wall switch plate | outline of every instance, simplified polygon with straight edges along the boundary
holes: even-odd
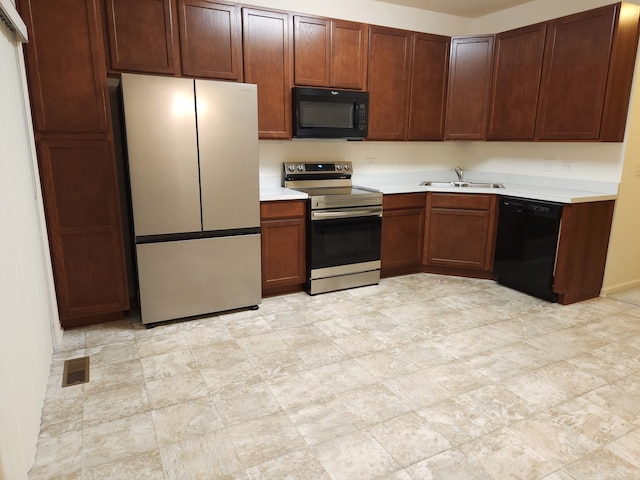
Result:
[[[544,160],[543,167],[543,171],[552,172],[554,169],[554,159],[552,158],[545,158]]]

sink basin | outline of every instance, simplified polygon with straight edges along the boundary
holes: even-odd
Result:
[[[471,182],[461,181],[439,182],[424,181],[420,185],[433,187],[448,188],[456,187],[477,188],[504,188],[504,185],[499,183],[483,182]]]

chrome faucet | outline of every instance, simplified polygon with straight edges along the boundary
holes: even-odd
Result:
[[[458,166],[457,166],[452,169],[456,174],[458,178],[458,179],[461,183],[463,180],[464,171]]]

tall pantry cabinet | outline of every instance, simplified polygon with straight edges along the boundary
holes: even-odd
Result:
[[[35,136],[60,319],[63,329],[118,318],[129,307],[120,206],[109,104],[104,45],[98,0],[19,0],[18,8],[28,28],[30,40],[25,47],[28,80],[33,114]]]

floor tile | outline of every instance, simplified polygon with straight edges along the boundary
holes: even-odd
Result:
[[[225,425],[231,425],[244,422],[244,421],[268,415],[281,411],[281,407],[265,383],[259,382],[260,383],[246,384],[224,390],[218,393],[213,396],[213,402]]]
[[[305,448],[306,444],[289,418],[281,412],[269,416],[263,417],[228,427],[227,431],[239,457],[245,467],[249,468],[281,456]]]
[[[405,467],[424,460],[444,451],[450,448],[450,443],[428,423],[425,419],[413,412],[387,420],[371,427],[370,432],[401,467]]]
[[[117,461],[86,469],[83,475],[83,480],[129,480],[137,478],[148,480],[164,480],[165,476],[159,450],[155,450],[127,457]]]
[[[265,462],[247,469],[247,474],[251,480],[268,480],[277,479],[298,480],[331,480],[328,474],[310,450],[300,450]]]
[[[482,468],[482,467],[460,452],[456,450],[448,450],[446,451],[408,467],[407,470],[413,480],[450,480],[454,479],[475,480],[491,480],[491,478]]]
[[[640,478],[640,469],[628,463],[610,451],[601,449],[563,468],[574,480],[609,480],[632,479]]]
[[[191,401],[161,408],[151,411],[158,443],[161,447],[173,443],[181,442],[195,436],[203,436],[221,429],[224,425],[221,418],[210,397],[205,397]]]
[[[149,403],[146,388],[144,384],[138,385],[127,385],[112,389],[103,391],[92,395],[86,395],[84,401],[84,408],[82,416],[85,427],[107,422],[135,414],[144,412],[149,410]]]
[[[243,468],[237,456],[230,438],[224,430],[218,430],[202,436],[197,436],[161,447],[160,450],[167,480],[181,480],[195,478],[232,478],[236,475],[240,478],[239,474],[243,472]]]
[[[196,371],[188,373],[182,374],[146,382],[146,386],[150,405],[152,409],[155,409],[188,401],[207,396],[209,393],[200,372]]]
[[[82,464],[84,469],[116,461],[131,455],[157,449],[158,445],[156,439],[154,427],[150,412],[147,412],[84,428],[82,438]]]
[[[319,460],[333,480],[368,480],[392,473],[400,469],[399,465],[393,459],[389,453],[368,433],[364,431],[342,436],[317,446],[315,450]]]
[[[460,450],[476,463],[480,465],[494,480],[521,479],[535,479],[540,478],[555,471],[558,467],[525,443],[503,430],[499,430],[461,446]]]

